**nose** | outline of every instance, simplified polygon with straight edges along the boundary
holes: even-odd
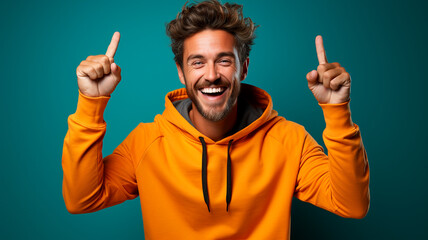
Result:
[[[204,78],[208,81],[213,82],[220,78],[219,72],[218,72],[217,68],[214,63],[208,63],[206,69]]]

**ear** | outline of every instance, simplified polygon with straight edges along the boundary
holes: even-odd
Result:
[[[244,62],[242,68],[241,79],[239,80],[243,81],[247,76],[249,63],[249,58],[247,58]]]
[[[184,86],[185,84],[185,80],[184,75],[182,69],[178,63],[176,61],[176,65],[178,73],[178,74],[180,81]]]

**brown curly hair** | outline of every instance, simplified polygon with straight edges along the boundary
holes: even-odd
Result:
[[[255,38],[254,32],[257,27],[250,18],[243,18],[242,7],[244,6],[232,3],[226,3],[223,5],[216,0],[209,0],[194,4],[187,5],[187,1],[183,7],[182,11],[177,14],[176,18],[167,24],[166,29],[167,34],[171,39],[171,45],[174,55],[174,60],[183,68],[183,44],[184,40],[194,34],[206,29],[223,30],[231,33],[234,37],[239,56],[240,63],[242,64],[248,57]]]

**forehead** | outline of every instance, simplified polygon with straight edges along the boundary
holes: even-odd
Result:
[[[235,39],[233,35],[223,30],[212,30],[208,29],[197,33],[185,39],[183,44],[184,48],[183,56],[186,61],[187,56],[196,54],[208,57],[211,55],[216,55],[222,52],[231,52],[236,53],[235,43]]]

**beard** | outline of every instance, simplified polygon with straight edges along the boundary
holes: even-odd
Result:
[[[190,98],[192,102],[196,107],[197,111],[206,119],[214,122],[222,120],[228,115],[236,103],[240,92],[240,81],[235,80],[233,86],[228,82],[220,78],[213,82],[207,81],[203,81],[193,87],[188,83],[185,77],[184,78],[188,97]],[[222,106],[225,103],[213,104],[208,106],[204,106],[200,100],[196,96],[199,90],[200,89],[206,87],[220,87],[218,86],[227,87],[231,93],[227,100],[225,105],[222,110]]]

